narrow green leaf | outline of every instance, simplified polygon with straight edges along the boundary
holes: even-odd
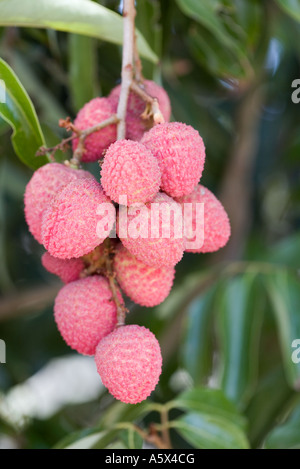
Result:
[[[221,417],[205,414],[189,413],[172,422],[171,426],[176,429],[179,434],[189,443],[195,448],[204,449],[249,449],[249,444],[244,433],[240,428],[229,421]]]
[[[267,449],[300,449],[300,405],[298,405],[292,412],[287,421],[283,424],[277,427],[270,432],[265,441],[264,448]]]
[[[5,102],[0,102],[0,116],[13,128],[12,141],[14,149],[19,158],[28,166],[35,169],[41,166],[49,161],[47,157],[36,157],[35,155],[40,146],[45,145],[45,141],[42,132],[34,107],[27,93],[19,80],[13,71],[5,61],[0,58],[0,90],[5,96]]]
[[[69,76],[70,90],[73,107],[76,111],[82,107],[86,103],[99,94],[99,88],[97,85],[97,72],[96,43],[95,39],[85,36],[74,34],[69,35]]]
[[[299,0],[276,0],[277,3],[282,9],[284,11],[294,19],[299,22],[300,22],[300,4]]]
[[[57,126],[59,119],[66,117],[67,113],[63,106],[59,103],[57,99],[38,78],[32,69],[31,63],[27,60],[20,53],[14,52],[12,59],[12,66],[16,75],[22,78],[22,84],[33,101],[37,105],[39,112],[39,117],[41,122],[44,121]]]
[[[299,308],[300,300],[300,282],[298,278],[284,268],[266,277],[266,284],[269,294],[271,303],[273,307],[276,318],[285,371],[289,383],[294,389],[299,390],[300,386],[300,361],[294,354],[294,350],[295,341],[300,338],[300,312]]]
[[[260,335],[262,322],[263,312],[261,305],[256,302],[261,300],[261,296],[258,291],[259,285],[254,285],[255,274],[246,274],[226,281],[221,299],[220,312],[217,325],[220,344],[220,379],[222,388],[226,396],[233,401],[240,405],[247,401],[251,395],[256,381],[259,359],[259,350],[258,346]]]
[[[102,433],[96,433],[86,436],[75,441],[71,443],[67,446],[62,449],[91,449],[94,445],[95,444],[103,438],[105,434],[105,432],[100,432]]]
[[[128,428],[128,430],[124,430],[120,432],[120,438],[121,440],[124,444],[126,449],[141,449],[143,445],[143,438],[133,429],[135,428]]]
[[[123,24],[121,16],[114,12],[95,2],[88,0],[37,0],[9,0],[0,0],[0,9],[1,13],[0,26],[15,26],[39,28],[49,28],[67,32],[71,32],[90,36],[116,44],[122,44],[123,40],[122,34]],[[157,62],[158,58],[148,45],[141,33],[137,31],[137,42],[140,54],[149,60]]]
[[[222,391],[214,389],[199,387],[183,392],[174,400],[168,403],[168,408],[176,408],[190,412],[205,413],[203,414],[211,415],[222,418],[244,429],[246,425],[246,419],[240,415],[234,404],[225,397]]]
[[[214,295],[215,289],[210,289],[207,293],[193,301],[188,308],[186,318],[186,328],[181,350],[183,363],[184,368],[188,371],[196,385],[204,383],[208,376],[211,368],[212,360],[212,343],[211,339],[212,313],[212,302]]]
[[[261,444],[267,432],[271,429],[274,424],[286,411],[286,407],[293,398],[294,394],[287,384],[283,369],[281,366],[277,369],[273,370],[261,379],[258,385],[256,392],[250,401],[246,410],[245,413],[249,423],[248,434],[252,446],[256,448]]]
[[[233,39],[227,31],[218,15],[218,9],[221,5],[219,1],[213,0],[176,0],[177,4],[184,14],[191,18],[195,20],[207,28],[226,48],[236,49],[236,45]]]

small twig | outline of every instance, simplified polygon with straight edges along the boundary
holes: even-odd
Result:
[[[124,0],[123,15],[123,46],[121,82],[121,88],[117,112],[117,114],[119,121],[117,128],[117,139],[120,140],[125,138],[126,130],[126,115],[128,98],[133,75],[133,60],[134,40],[135,32],[134,23],[136,12],[134,2],[134,0]]]
[[[78,166],[84,153],[85,149],[85,140],[89,135],[102,129],[112,124],[115,124],[119,122],[117,115],[113,114],[112,116],[105,120],[89,128],[79,132],[78,143],[77,147],[73,155],[73,157],[70,161],[70,163],[75,165]]]
[[[161,430],[164,443],[168,446],[167,447],[171,449],[172,447],[169,430],[168,410],[166,407],[162,406],[160,413],[161,417],[161,422],[162,430]]]
[[[114,114],[107,119],[95,125],[84,130],[78,129],[71,121],[69,117],[65,119],[60,119],[59,126],[74,133],[71,136],[62,140],[61,142],[54,146],[49,148],[44,147],[40,147],[35,156],[41,156],[50,153],[50,154],[54,160],[54,153],[58,150],[65,152],[68,148],[70,142],[78,137],[78,145],[71,160],[68,163],[77,167],[79,166],[82,156],[85,150],[85,140],[89,135],[102,129],[103,128],[112,124],[117,124],[119,120],[116,114]]]
[[[123,326],[125,323],[125,318],[128,311],[124,304],[120,300],[119,296],[120,292],[116,283],[116,275],[113,269],[113,258],[114,248],[111,244],[109,237],[105,241],[105,249],[104,253],[105,259],[105,267],[104,274],[108,280],[112,295],[113,300],[116,304],[117,308],[117,327]]]
[[[133,81],[130,86],[131,90],[143,99],[146,104],[146,108],[143,114],[141,115],[142,119],[148,119],[153,118],[154,124],[160,124],[166,122],[160,110],[159,104],[157,98],[152,97],[143,89],[141,87],[136,81]]]
[[[142,83],[144,78],[143,79],[142,70],[142,63],[139,56],[137,44],[137,36],[135,33],[134,38],[134,65],[135,69],[134,71],[135,79],[137,83]]]
[[[134,424],[133,425],[134,429],[143,439],[144,440],[151,444],[155,445],[157,448],[162,449],[169,449],[172,447],[167,445],[159,435],[156,430],[151,424],[149,428],[149,433],[145,431],[138,426]]]

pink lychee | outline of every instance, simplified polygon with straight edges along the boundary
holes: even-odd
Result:
[[[25,207],[25,217],[30,231],[36,240],[40,243],[42,243],[41,225],[43,213],[51,204],[62,188],[72,181],[81,178],[94,178],[89,172],[81,170],[76,170],[59,163],[49,163],[39,168],[33,175],[26,187],[24,199]]]
[[[152,200],[159,190],[160,182],[161,178],[159,166],[156,158],[140,143],[128,140],[119,140],[111,145],[107,151],[104,160],[101,171],[101,183],[107,195],[114,201],[118,203],[130,205],[134,203],[144,203]],[[126,196],[126,202],[120,198],[120,196]]]
[[[117,309],[116,305],[112,299],[111,291],[107,280],[101,276],[92,276],[72,282],[66,285],[61,289],[56,298],[54,307],[55,319],[58,328],[64,340],[71,348],[84,355],[94,355],[96,347],[100,340],[113,331],[117,323]],[[120,302],[122,300],[120,295]]]
[[[180,197],[190,193],[199,181],[201,177],[204,166],[205,156],[205,149],[203,141],[198,132],[191,126],[178,122],[172,122],[154,126],[151,130],[145,133],[141,141],[153,154],[158,160],[161,171],[161,189],[172,197]]]
[[[42,257],[41,260],[43,267],[49,272],[56,275],[61,279],[63,283],[69,283],[79,279],[80,274],[85,267],[85,265],[82,259],[60,259],[52,256],[47,252],[45,252]]]
[[[228,216],[221,202],[216,198],[214,194],[202,185],[197,185],[190,194],[176,200],[181,204],[184,212],[184,204],[192,204],[192,211],[186,211],[184,218],[185,218],[185,225],[193,231],[186,238],[185,244],[187,252],[201,252],[203,253],[216,251],[225,246],[230,236],[231,230]],[[204,203],[204,216],[203,218],[200,211],[197,217],[196,206],[197,203]],[[195,244],[196,238],[196,229],[199,239],[202,238],[199,247],[187,247],[188,245]],[[202,232],[203,236],[198,235]]]
[[[108,98],[101,98],[97,97],[86,103],[78,113],[73,125],[82,131],[97,124],[98,124],[107,119],[115,112],[110,101]],[[85,139],[85,151],[82,158],[82,162],[92,162],[101,159],[103,156],[103,151],[112,143],[116,140],[116,124],[112,124],[91,134]],[[73,139],[73,152],[77,147],[78,143],[78,139]]]
[[[182,214],[180,205],[167,195],[163,193],[158,193],[153,200],[153,201],[139,207],[131,206],[127,211],[127,207],[121,207],[119,211],[117,228],[119,236],[124,246],[139,260],[150,266],[161,267],[172,267],[180,261],[183,255],[184,249],[184,242],[182,224]]]
[[[42,225],[42,237],[44,246],[52,256],[64,259],[77,258],[89,253],[98,245],[102,243],[109,234],[115,222],[115,208],[105,195],[101,186],[96,180],[80,179],[72,182],[65,187],[58,195],[54,202],[44,214]],[[99,227],[102,229],[100,234]]]
[[[102,340],[97,347],[95,355],[95,359],[98,372],[104,385],[115,398],[125,403],[136,404],[146,399],[155,388],[158,382],[162,367],[162,358],[159,344],[153,333],[147,328],[136,325],[128,325],[116,329]]]
[[[143,306],[151,307],[161,304],[169,294],[172,287],[175,271],[174,267],[165,267],[157,268],[148,266],[134,257],[127,249],[120,245],[116,250],[116,254],[114,258],[114,269],[116,273],[117,280],[124,293],[134,302]]]
[[[139,141],[142,137],[145,131],[151,127],[152,123],[147,120],[142,119],[141,115],[144,111],[146,106],[144,101],[135,93],[131,92],[129,96],[126,119],[126,138],[133,140]],[[154,82],[149,80],[144,80],[143,85],[142,85],[147,93],[152,97],[157,98],[162,114],[166,122],[170,121],[171,107],[169,97],[165,90]],[[120,92],[120,85],[118,85],[110,92],[109,99],[116,113]]]

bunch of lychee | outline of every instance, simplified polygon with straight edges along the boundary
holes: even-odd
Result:
[[[135,303],[148,307],[159,305],[170,294],[175,274],[174,267],[181,259],[185,250],[193,252],[213,252],[224,246],[230,235],[230,224],[223,206],[209,190],[199,184],[205,162],[205,148],[202,138],[194,128],[179,122],[169,122],[171,112],[168,94],[152,81],[144,81],[146,93],[157,99],[165,122],[154,126],[150,119],[146,120],[141,118],[145,105],[140,97],[130,92],[126,120],[126,139],[116,141],[116,125],[110,125],[89,135],[86,139],[82,162],[101,161],[101,181],[97,181],[88,171],[74,168],[67,164],[49,163],[37,170],[27,185],[25,195],[25,216],[30,231],[37,241],[45,246],[46,251],[42,258],[42,264],[48,271],[59,276],[65,284],[57,295],[54,308],[55,318],[59,331],[68,345],[80,353],[95,356],[96,366],[103,383],[116,398],[127,403],[137,403],[147,398],[157,385],[161,373],[162,361],[160,346],[153,333],[144,327],[120,323],[119,310],[125,308],[121,291]],[[108,98],[95,98],[80,110],[73,124],[81,131],[109,118],[116,111],[120,90],[117,85]],[[191,231],[180,229],[183,222],[181,215],[184,204],[192,206],[185,220],[191,225]],[[190,248],[197,227],[203,231],[203,242],[198,246]],[[197,203],[204,204],[204,214],[200,228],[196,223]],[[78,138],[73,137],[73,151],[78,146]],[[170,213],[169,219],[164,216],[164,211]]]

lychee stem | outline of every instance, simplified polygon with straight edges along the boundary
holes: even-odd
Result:
[[[122,78],[120,95],[118,104],[117,113],[119,120],[117,127],[117,139],[120,140],[125,138],[126,130],[126,123],[125,121],[126,117],[127,105],[133,74],[133,56],[134,46],[135,28],[134,24],[136,12],[134,0],[124,0],[123,15],[123,43],[122,66],[121,78]]]
[[[115,302],[117,309],[117,327],[125,325],[125,318],[128,311],[126,307],[120,302],[118,294],[119,292],[118,288],[116,284],[116,278],[115,280],[116,275],[113,268],[113,249],[109,238],[107,238],[104,243],[106,244],[105,255],[105,268],[104,275],[107,277],[112,294],[113,301]]]
[[[119,120],[116,114],[112,114],[108,119],[102,121],[95,125],[83,130],[78,129],[71,121],[69,117],[65,119],[60,119],[59,126],[64,128],[68,131],[72,131],[74,133],[69,137],[64,139],[59,143],[52,147],[40,147],[38,151],[36,152],[36,156],[41,156],[50,153],[52,157],[57,150],[65,151],[71,141],[77,138],[79,139],[78,145],[74,153],[73,157],[68,164],[70,164],[74,167],[78,167],[81,159],[85,150],[84,145],[85,140],[89,135],[106,127],[113,124],[117,124]]]
[[[139,56],[137,45],[137,36],[135,33],[134,38],[134,74],[136,82],[140,84],[141,83],[142,84],[144,77],[143,79],[142,70],[142,64],[141,60]]]
[[[130,88],[133,92],[143,99],[143,100],[147,105],[146,109],[141,116],[144,119],[154,118],[153,119],[154,124],[160,124],[166,122],[160,110],[159,104],[157,98],[153,98],[147,93],[145,91],[136,81],[132,81]]]
[[[71,164],[77,165],[79,166],[82,157],[85,150],[85,140],[89,135],[106,127],[112,124],[118,123],[119,121],[118,116],[114,114],[107,119],[83,131],[79,131],[79,139],[77,147],[73,155],[73,157],[70,161]]]

